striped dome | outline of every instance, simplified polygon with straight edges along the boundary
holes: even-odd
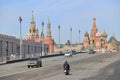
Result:
[[[89,35],[87,31],[84,35],[84,36],[88,37]]]
[[[94,38],[90,37],[90,41],[93,41],[93,39]]]
[[[107,37],[107,33],[105,31],[102,33],[102,37]]]
[[[101,35],[100,32],[97,32],[95,36],[98,37],[102,36]]]

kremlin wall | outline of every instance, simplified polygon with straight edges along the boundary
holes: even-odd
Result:
[[[100,50],[103,49],[106,51],[110,51],[112,52],[116,51],[120,51],[120,41],[117,41],[117,40],[114,35],[111,37],[109,41],[107,41],[107,38],[108,34],[104,31],[103,33],[99,32],[99,31],[96,24],[96,18],[93,18],[93,23],[90,35],[87,31],[86,31],[84,35],[84,40],[82,44],[79,44],[65,45],[64,44],[60,47],[59,47],[55,44],[53,38],[52,40],[51,29],[50,19],[48,17],[47,32],[46,30],[47,35],[45,37],[44,33],[43,28],[41,33],[39,36],[39,31],[36,25],[34,18],[33,11],[32,13],[32,18],[31,20],[29,29],[25,40],[22,40],[22,58],[28,58],[34,56],[43,56],[47,55],[52,54],[59,51],[74,50],[80,51],[81,50],[88,50],[93,49],[97,51],[98,49],[98,53],[102,51]],[[15,37],[2,34],[0,34],[0,62],[3,61],[17,59],[19,59],[20,55],[20,39],[19,39]],[[42,23],[42,28],[44,25],[44,23]],[[44,54],[42,52],[43,50]]]

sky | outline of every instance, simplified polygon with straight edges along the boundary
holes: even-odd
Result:
[[[32,17],[32,9],[34,12],[34,17],[36,24],[36,26],[39,30],[39,34],[41,33],[42,27],[42,21],[44,21],[44,34],[46,35],[47,28],[48,18],[50,19],[51,27],[52,37],[56,43],[59,43],[59,38],[58,25],[60,25],[60,43],[66,44],[67,40],[70,40],[71,38],[70,28],[72,28],[72,43],[78,43],[80,39],[80,41],[81,42],[83,42],[84,38],[84,33],[87,31],[90,35],[93,22],[93,18],[96,17],[96,22],[99,33],[103,33],[105,30],[108,35],[107,40],[109,40],[112,35],[113,37],[113,33],[116,38],[116,39],[120,41],[120,0],[0,0],[0,34],[5,34],[10,36],[14,36],[17,38],[19,38],[20,34],[20,24],[18,20],[19,16],[23,17],[22,18],[22,24],[21,22],[22,30],[22,35],[23,39],[25,39],[29,30],[30,26],[30,22]],[[80,31],[80,38],[79,37],[79,29]]]

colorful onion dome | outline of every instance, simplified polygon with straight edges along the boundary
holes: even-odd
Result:
[[[105,31],[102,33],[102,37],[107,37],[107,33]]]
[[[94,35],[97,37],[100,37],[101,36],[100,32],[98,32]]]
[[[91,36],[90,39],[90,41],[93,41],[94,40]]]
[[[84,36],[88,37],[89,35],[87,31],[84,35]]]

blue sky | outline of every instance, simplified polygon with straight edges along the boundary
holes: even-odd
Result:
[[[79,30],[81,31],[80,35],[80,40],[82,43],[84,38],[84,34],[87,30],[90,34],[93,22],[93,17],[96,17],[96,21],[98,30],[102,33],[105,30],[108,34],[108,41],[113,34],[114,33],[116,38],[119,40],[120,40],[120,0],[0,0],[0,34],[5,34],[19,38],[19,24],[18,17],[21,16],[23,20],[22,23],[22,37],[25,39],[29,29],[32,13],[32,9],[34,12],[34,16],[36,24],[36,26],[39,30],[40,33],[42,28],[41,22],[42,23],[43,20],[45,24],[44,27],[44,32],[46,36],[46,29],[48,21],[48,17],[50,18],[52,35],[52,36],[57,44],[58,42],[58,25],[62,26],[61,27],[60,31],[61,35],[61,43],[66,43],[66,41],[70,39],[70,29],[72,26],[72,43],[80,42],[79,41]]]

